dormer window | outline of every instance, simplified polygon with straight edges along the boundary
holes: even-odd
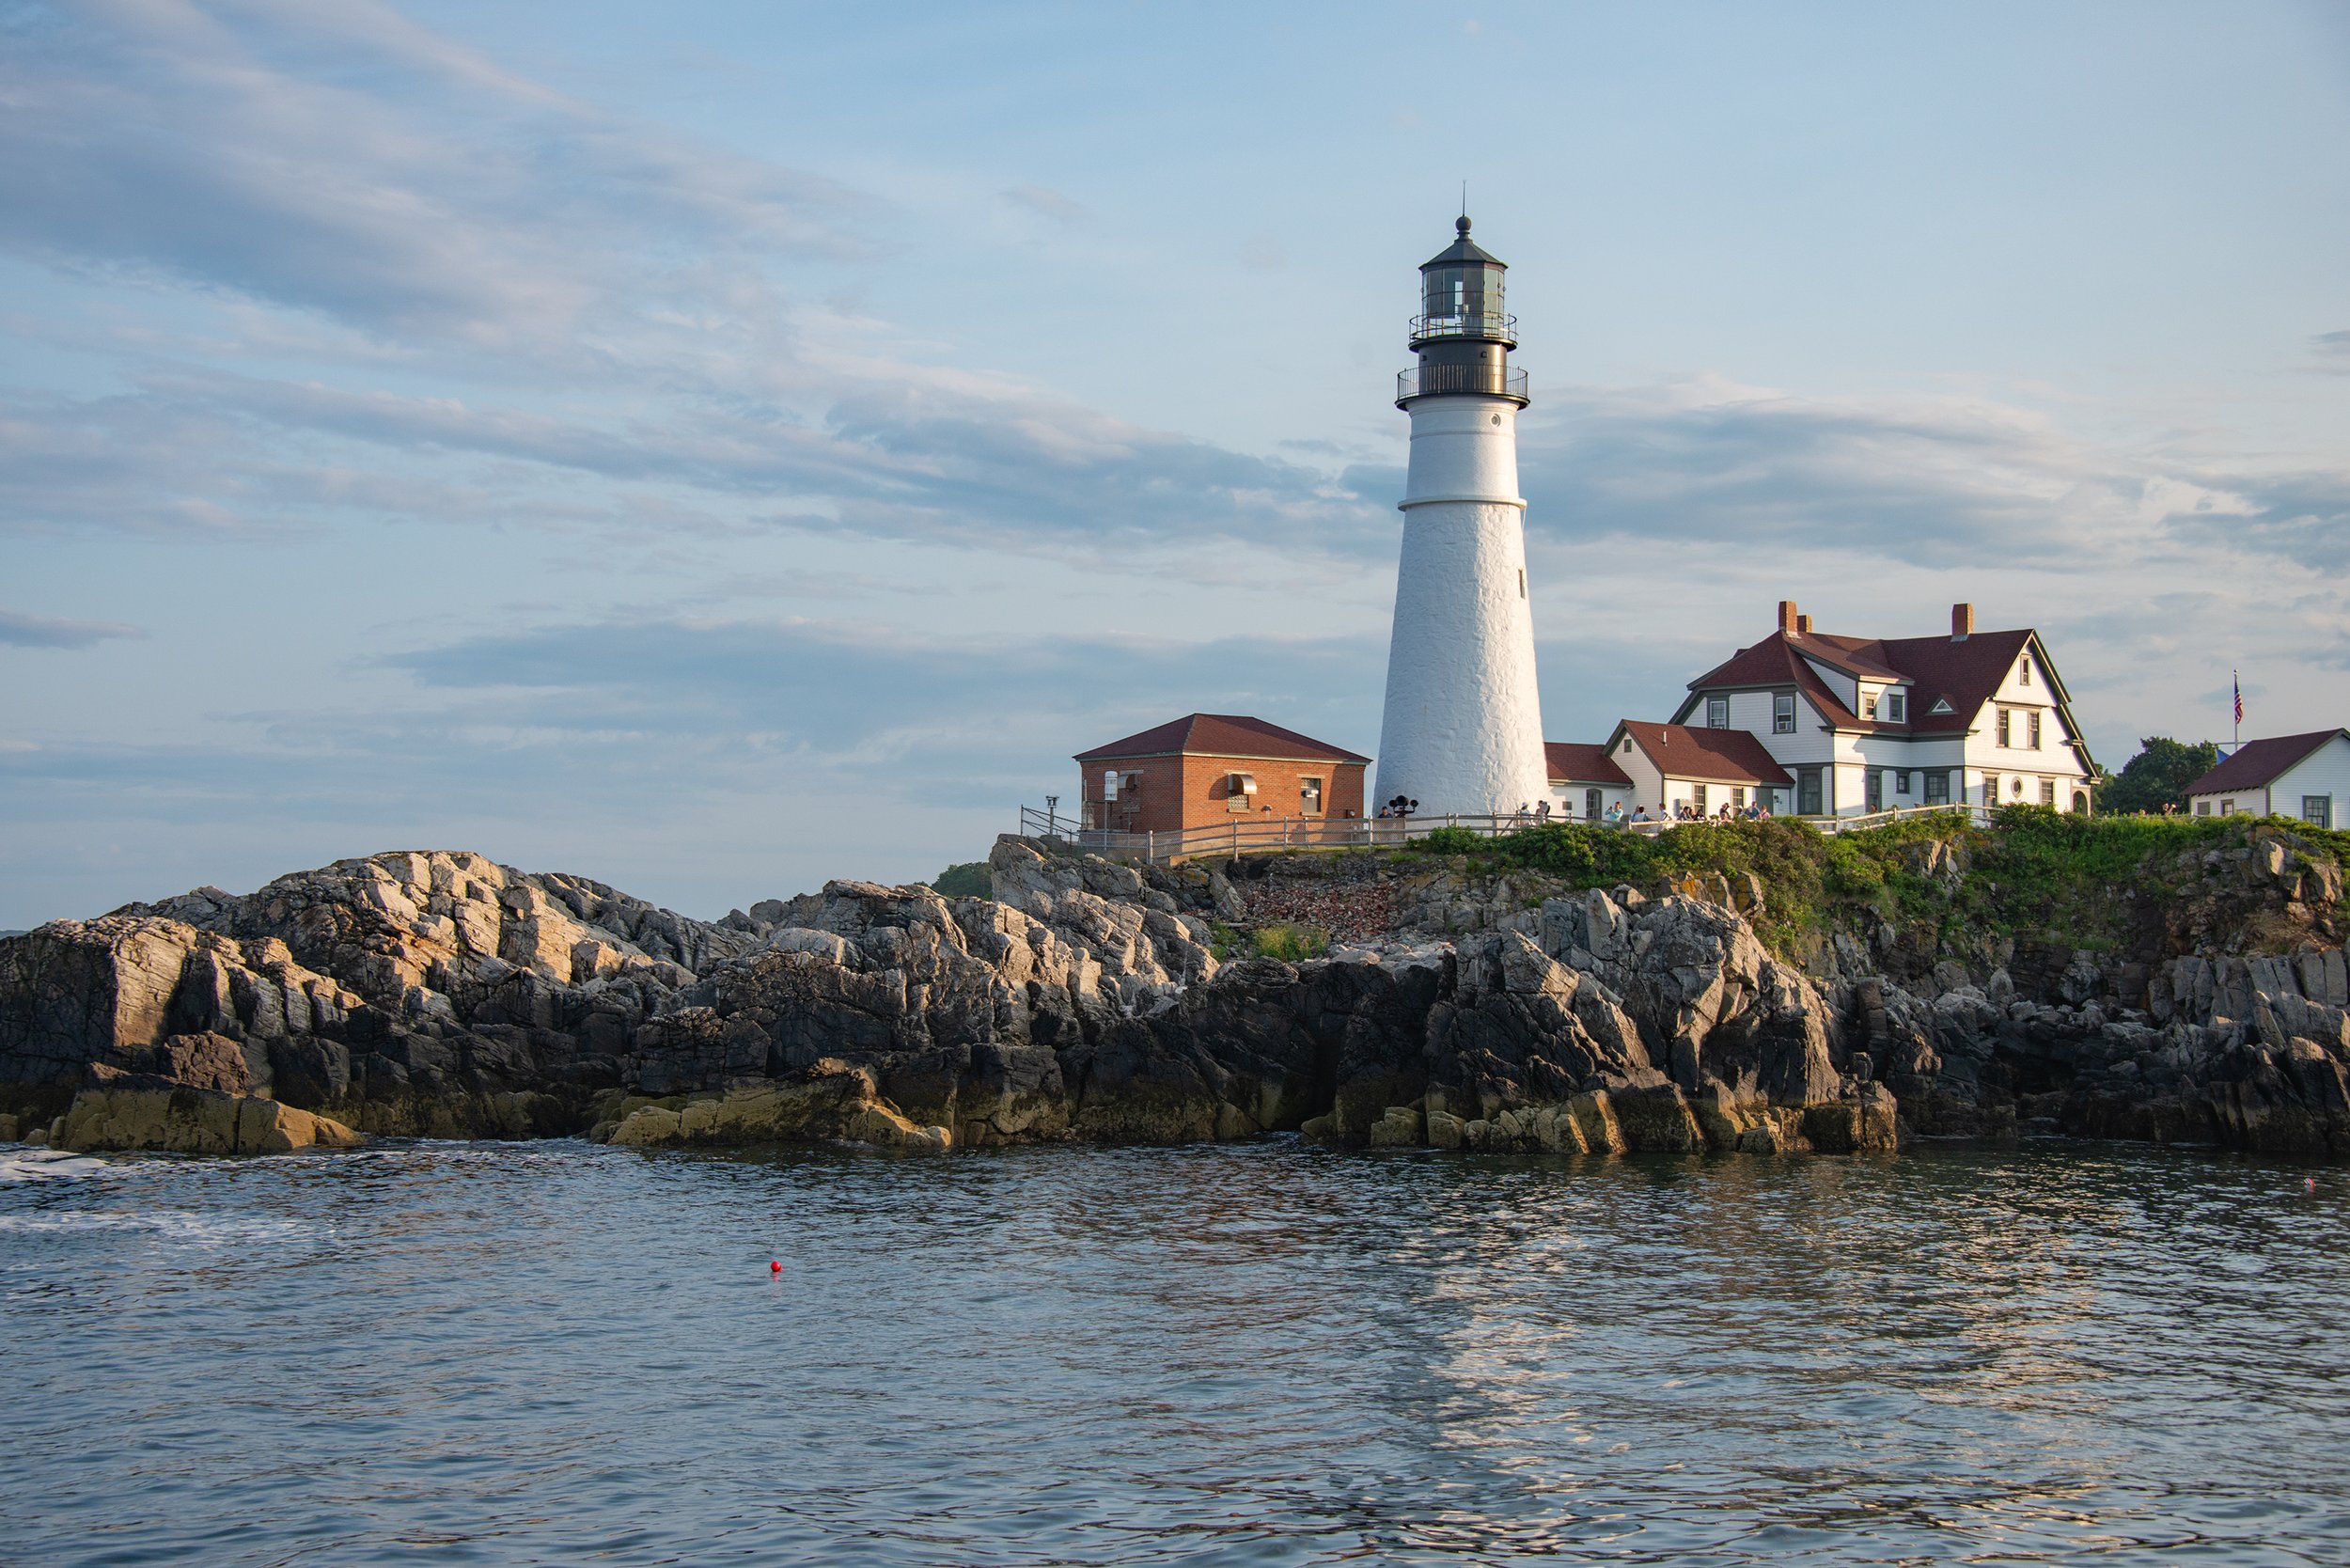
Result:
[[[1895,723],[1905,723],[1905,694],[1898,690],[1885,693],[1881,703],[1882,716],[1886,721]]]
[[[1930,715],[1947,715],[1954,713],[1954,710],[1949,699],[1945,698],[1937,698],[1929,710]]]

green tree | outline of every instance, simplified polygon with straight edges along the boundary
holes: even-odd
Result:
[[[984,861],[951,865],[933,879],[931,886],[944,897],[992,897],[992,882],[988,866]]]
[[[2096,809],[2106,813],[2159,813],[2167,804],[2184,812],[2189,807],[2185,792],[2186,784],[2217,765],[2219,759],[2216,743],[2206,742],[2190,745],[2165,737],[2142,738],[2140,750],[2117,776],[2109,776],[2096,788]]]

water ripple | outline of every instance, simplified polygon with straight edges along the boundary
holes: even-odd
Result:
[[[1335,1154],[1279,1140],[1187,1150],[1035,1149],[932,1160],[828,1151],[731,1158],[557,1145],[390,1144],[339,1158],[57,1160],[0,1153],[0,1332],[12,1554],[47,1562],[744,1562],[1260,1564],[1568,1560],[1597,1563],[2350,1561],[2349,1179],[2254,1162],[2081,1145],[1862,1159],[1520,1160]]]

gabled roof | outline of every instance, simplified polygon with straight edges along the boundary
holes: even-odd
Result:
[[[1369,763],[1369,758],[1250,716],[1223,714],[1194,713],[1073,756],[1080,762],[1153,756],[1184,755]]]
[[[1794,684],[1805,693],[1831,727],[1843,730],[1894,733],[1952,733],[1966,730],[2037,635],[2029,629],[1976,633],[1962,641],[1944,636],[1872,640],[1812,633],[1794,635],[1777,632],[1689,683],[1689,690]],[[1907,683],[1907,724],[1861,719],[1810,668],[1808,658],[1867,681],[1898,681]],[[2043,651],[2034,665],[2048,682],[2050,696],[2060,709],[2066,709],[2066,697]],[[1950,712],[1935,712],[1946,699]]]
[[[2255,740],[2246,744],[2210,771],[2185,787],[2188,795],[2218,793],[2265,787],[2337,736],[2350,736],[2350,729],[2336,729],[2296,735]]]
[[[1742,729],[1693,728],[1678,725],[1622,720],[1607,744],[1611,753],[1622,737],[1629,735],[1654,765],[1668,777],[1737,784],[1789,786],[1794,781],[1754,735]]]
[[[1630,786],[1632,780],[1611,759],[1608,745],[1574,743],[1544,743],[1548,778],[1554,783],[1573,782]]]

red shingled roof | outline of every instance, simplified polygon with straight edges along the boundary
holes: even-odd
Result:
[[[2295,735],[2257,740],[2245,744],[2215,768],[2187,785],[2184,792],[2192,795],[2244,791],[2264,787],[2338,735],[2350,735],[2350,729],[2336,729]]]
[[[1976,633],[1962,642],[1944,636],[1889,639],[1867,639],[1815,633],[1793,635],[1776,633],[1689,683],[1690,691],[1793,684],[1801,689],[1830,725],[1840,729],[1898,733],[1956,732],[1967,728],[2034,638],[2031,629]],[[1863,720],[1850,711],[1811,668],[1806,658],[1873,682],[1902,677],[1908,682],[1907,724]],[[2051,695],[2062,708],[2064,698],[2043,656],[2034,663],[2049,679]],[[1934,713],[1937,700],[1947,699],[1952,712]]]
[[[1611,759],[1608,745],[1576,743],[1544,743],[1548,777],[1553,783],[1568,782],[1630,785],[1632,781]]]
[[[1074,756],[1079,762],[1149,756],[1187,755],[1368,763],[1369,758],[1250,716],[1193,713]]]
[[[1747,731],[1729,729],[1702,729],[1624,719],[1618,727],[1617,735],[1630,734],[1652,761],[1669,777],[1738,784],[1790,786],[1794,780],[1770,755],[1759,739]]]

